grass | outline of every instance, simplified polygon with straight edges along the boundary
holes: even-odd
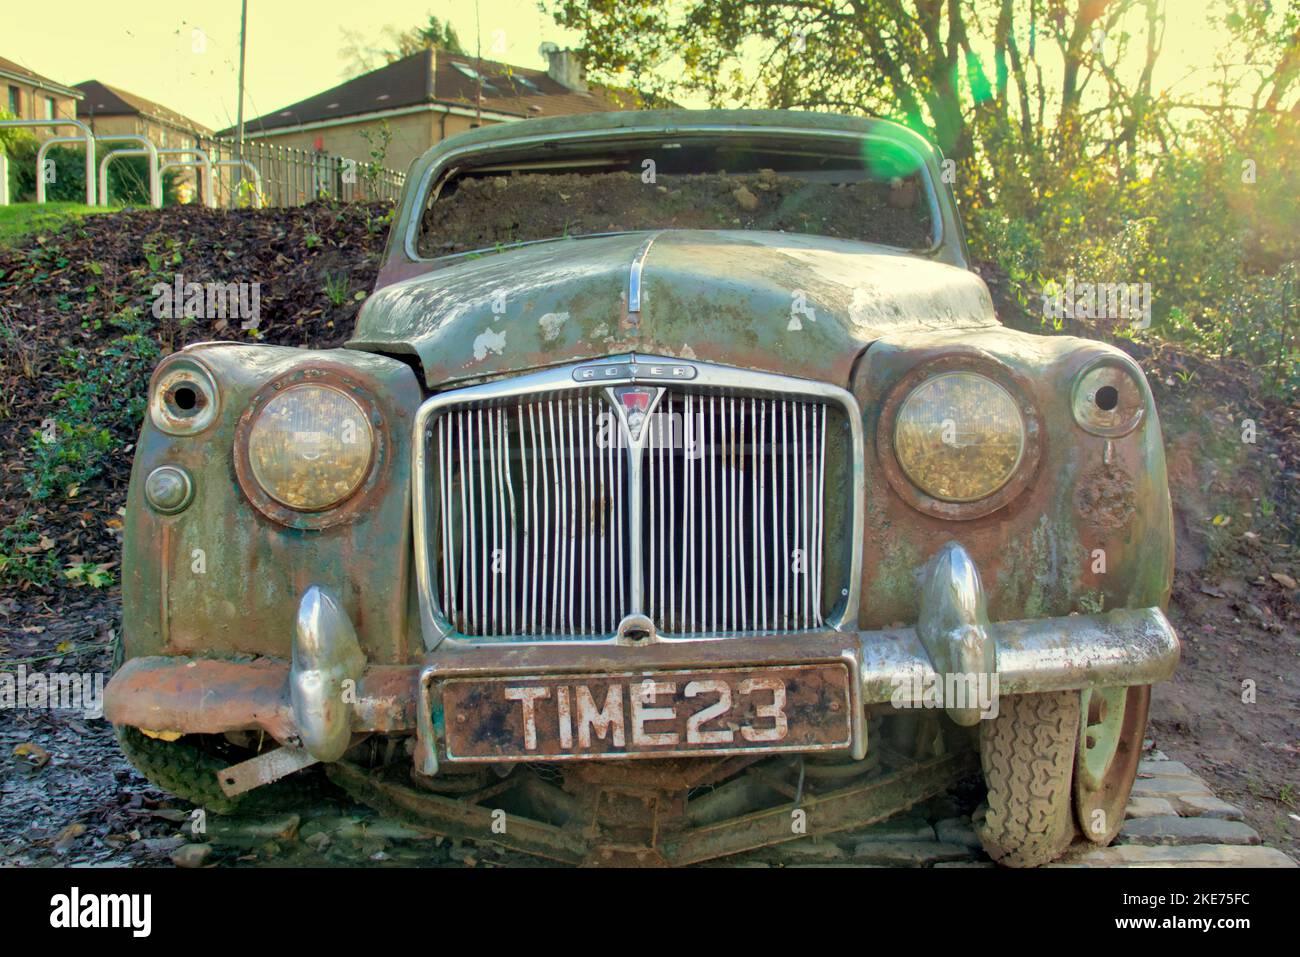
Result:
[[[48,202],[42,205],[27,203],[0,206],[0,246],[15,246],[23,239],[37,232],[56,230],[73,218],[87,215],[118,211],[116,207],[93,207],[71,202]]]

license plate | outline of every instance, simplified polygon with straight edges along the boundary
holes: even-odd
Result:
[[[849,747],[852,735],[848,669],[841,663],[828,663],[780,667],[577,675],[446,679],[441,685],[447,759],[453,761],[565,760],[589,758],[639,757],[758,752],[839,750]]]

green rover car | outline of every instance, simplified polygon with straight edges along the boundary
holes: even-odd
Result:
[[[210,341],[167,356],[155,373],[129,490],[122,644],[104,707],[130,760],[160,786],[216,812],[287,799],[325,777],[361,801],[434,831],[574,863],[680,865],[864,827],[966,783],[976,831],[991,858],[1011,867],[1051,862],[1075,840],[1107,844],[1118,832],[1141,752],[1152,684],[1171,676],[1180,644],[1165,615],[1174,555],[1161,428],[1141,369],[1101,342],[1017,332],[999,325],[988,289],[970,265],[944,159],[925,139],[892,122],[790,111],[648,111],[535,119],[470,131],[437,144],[412,166],[376,284],[344,349],[314,350]]]

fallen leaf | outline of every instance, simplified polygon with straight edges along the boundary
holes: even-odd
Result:
[[[50,756],[48,752],[39,745],[29,742],[22,742],[13,749],[13,756],[34,769],[41,768],[49,762]]]
[[[56,853],[65,854],[78,837],[85,833],[87,829],[85,825],[75,821],[63,828],[53,843],[53,848]]]

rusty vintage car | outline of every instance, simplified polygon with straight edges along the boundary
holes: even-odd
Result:
[[[987,286],[971,268],[943,157],[923,137],[888,121],[791,112],[649,111],[541,119],[471,131],[438,144],[412,166],[377,283],[345,349],[315,350],[216,341],[187,347],[159,364],[135,459],[124,552],[124,638],[105,708],[131,761],[162,787],[219,812],[324,775],[366,803],[439,831],[574,863],[684,864],[868,825],[981,775],[987,794],[974,819],[987,853],[1008,866],[1049,862],[1078,836],[1104,845],[1117,834],[1142,748],[1151,684],[1170,677],[1180,645],[1164,613],[1172,575],[1172,524],[1160,428],[1143,372],[1122,352],[1096,341],[1015,332],[998,323]],[[541,225],[518,212],[531,195],[542,212]],[[469,239],[439,231],[457,216]]]

